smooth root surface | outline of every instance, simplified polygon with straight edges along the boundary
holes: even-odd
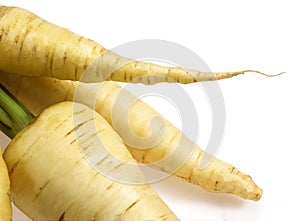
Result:
[[[209,191],[216,192],[232,193],[246,199],[257,200],[261,197],[262,191],[254,182],[251,177],[242,173],[233,166],[226,163],[215,158],[205,169],[199,169],[199,165],[205,155],[203,151],[196,144],[191,141],[169,122],[147,104],[134,96],[114,82],[106,82],[101,86],[94,84],[81,84],[78,88],[78,83],[69,81],[60,81],[53,79],[29,77],[18,75],[10,75],[0,71],[0,82],[6,87],[34,113],[38,114],[45,108],[50,105],[65,100],[73,100],[76,92],[76,100],[90,106],[103,116],[118,133],[127,144],[130,143],[127,147],[136,160],[143,163],[151,164],[154,168],[165,171],[197,185]],[[160,138],[160,142],[152,148],[139,149],[139,139],[145,141],[143,138],[147,137],[152,129],[149,127],[151,120],[157,117],[162,119],[166,126],[164,136]],[[128,127],[136,137],[130,140]],[[133,102],[129,112],[126,112],[128,102]],[[166,159],[170,153],[174,153],[168,160],[160,161]],[[47,90],[46,95],[42,92]],[[159,129],[156,133],[160,134]],[[128,113],[128,119],[126,117]]]
[[[97,82],[107,80],[113,80],[117,81],[150,84],[161,82],[168,82],[191,83],[199,81],[205,81],[223,79],[231,77],[248,72],[258,72],[250,70],[233,72],[204,72],[186,69],[178,67],[166,67],[150,63],[136,61],[122,57],[106,49],[97,43],[46,21],[34,14],[21,8],[0,6],[0,70],[38,76],[47,76],[61,79],[80,80],[87,82]]]
[[[10,189],[10,182],[9,180],[7,168],[5,163],[3,160],[2,155],[2,151],[0,146],[0,221],[11,221],[12,217],[12,209],[10,201],[10,193],[9,195]]]
[[[139,182],[144,179],[142,174],[129,153],[118,136],[101,116],[86,106],[71,102],[63,102],[55,105],[47,109],[31,124],[19,133],[8,146],[4,154],[4,158],[7,164],[11,183],[11,191],[12,199],[16,206],[22,210],[26,215],[34,220],[129,220],[178,220],[175,216],[148,184],[140,185],[127,184],[118,181]],[[99,169],[100,174],[87,162],[86,158]],[[132,165],[133,169],[128,172],[128,165]]]

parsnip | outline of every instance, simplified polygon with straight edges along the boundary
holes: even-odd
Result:
[[[114,220],[126,220],[130,221],[139,220],[178,220],[153,189],[147,184],[133,185],[144,180],[144,176],[118,136],[101,116],[85,105],[72,102],[63,102],[50,107],[45,110],[28,126],[17,134],[4,152],[4,158],[7,165],[11,182],[11,196],[14,203],[19,208],[29,217],[34,220],[103,220],[107,221]],[[127,171],[129,165],[131,165],[131,171]]]
[[[208,191],[219,192],[232,193],[246,199],[257,200],[261,197],[262,191],[254,182],[251,177],[240,172],[233,166],[219,160],[215,158],[205,169],[199,169],[200,162],[203,160],[204,152],[196,144],[191,141],[169,122],[165,119],[151,107],[131,94],[114,82],[104,82],[100,88],[93,84],[85,84],[71,81],[61,81],[49,78],[28,77],[16,74],[12,75],[0,72],[0,82],[28,107],[35,114],[39,114],[43,109],[52,104],[65,100],[73,100],[76,91],[76,101],[86,104],[93,108],[105,118],[109,123],[119,134],[126,143],[128,143],[128,137],[127,128],[129,126],[138,139],[143,139],[148,136],[152,129],[149,126],[152,119],[158,117],[164,121],[166,126],[165,134],[160,141],[155,147],[146,149],[139,149],[138,141],[130,140],[131,145],[136,141],[137,145],[127,146],[134,158],[142,163],[150,164],[155,168],[175,175],[187,181],[200,186]],[[127,106],[127,102],[134,102],[129,111],[128,123],[123,110]],[[169,160],[163,160],[171,153]],[[115,107],[119,111],[113,111]],[[180,138],[182,141],[178,147]],[[95,108],[93,97],[95,97]],[[158,134],[153,133],[153,137]]]
[[[10,188],[10,183],[9,179],[6,165],[2,158],[2,151],[0,146],[0,221],[11,221],[12,217],[12,209],[10,201],[10,192],[9,194]]]
[[[222,79],[231,77],[248,72],[262,73],[257,71],[249,70],[233,72],[222,72],[214,73],[189,70],[177,67],[165,67],[150,63],[136,61],[118,55],[110,51],[93,41],[71,32],[48,22],[30,12],[20,8],[0,6],[0,70],[8,72],[22,73],[29,75],[54,77],[60,79],[79,80],[87,82],[97,82],[107,80],[152,84],[164,81],[169,82],[177,82],[185,84],[200,81],[205,81]]]

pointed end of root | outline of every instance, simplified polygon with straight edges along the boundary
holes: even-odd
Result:
[[[209,187],[213,192],[217,192],[230,193],[238,196],[244,199],[256,201],[260,200],[263,192],[261,188],[255,183],[251,176],[245,174],[240,171],[236,168],[228,164],[225,167],[224,162],[220,161],[219,162],[213,161],[214,162],[220,164],[218,165],[216,163],[217,168],[223,168],[216,173],[209,173],[213,176],[209,177],[211,182]],[[208,170],[211,167],[207,167]]]
[[[267,77],[275,77],[283,74],[286,72],[281,72],[277,74],[271,74],[273,75],[268,74],[255,70],[246,70],[241,72],[243,72],[243,74],[247,72],[250,72],[259,74],[263,75]]]
[[[239,176],[240,174],[242,179],[241,178],[239,185],[237,185],[235,191],[236,191],[236,195],[240,196],[242,198],[249,200],[258,201],[262,197],[263,191],[254,181],[251,177],[246,175],[242,175],[243,174],[239,172]]]
[[[249,192],[247,193],[249,194],[243,195],[246,197],[242,197],[249,200],[258,201],[259,201],[262,196],[263,190],[257,186],[255,186],[255,189]]]
[[[247,73],[254,73],[262,75],[268,77],[275,77],[283,74],[286,72],[277,73],[279,74],[274,74],[272,75],[268,74],[255,70],[242,70],[244,71],[228,72],[221,72],[215,73],[215,78],[212,79],[215,80],[220,80],[233,77],[236,76]]]

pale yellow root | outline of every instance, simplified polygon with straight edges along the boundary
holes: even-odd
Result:
[[[8,72],[22,73],[28,75],[54,77],[60,79],[79,80],[87,82],[98,82],[108,80],[149,84],[154,84],[160,82],[178,82],[184,84],[202,81],[218,80],[228,78],[248,72],[262,73],[252,70],[232,72],[204,72],[186,69],[178,67],[166,67],[150,63],[136,61],[122,57],[106,49],[97,43],[91,40],[75,34],[68,30],[57,26],[46,21],[30,12],[20,8],[0,6],[0,70]]]
[[[4,153],[4,159],[7,165],[11,182],[11,196],[14,204],[33,220],[96,220],[100,221],[121,220],[127,221],[140,220],[168,220],[172,221],[178,220],[175,216],[154,190],[147,184],[140,182],[146,182],[138,166],[118,136],[100,115],[84,105],[72,102],[63,102],[50,107],[45,110],[28,126],[20,132],[16,136],[8,146]]]
[[[6,165],[2,158],[2,151],[0,146],[0,221],[11,221],[12,217],[12,209],[10,199],[10,183],[9,179]]]
[[[0,72],[0,82],[16,96],[24,104],[35,114],[40,113],[43,109],[51,104],[66,100],[73,100],[76,91],[76,101],[81,102],[93,108],[107,120],[127,144],[130,143],[132,147],[127,146],[135,159],[142,163],[150,164],[157,169],[165,171],[200,186],[205,189],[212,192],[221,192],[234,194],[246,199],[257,200],[261,197],[262,191],[254,182],[250,177],[240,172],[234,167],[215,158],[208,166],[203,169],[199,168],[205,154],[196,144],[191,141],[169,122],[165,119],[151,107],[122,88],[117,84],[113,82],[104,82],[100,88],[98,84],[85,84],[81,83],[78,88],[78,82],[65,81],[61,81],[49,78],[45,78],[31,77],[19,75],[11,75]],[[139,149],[139,139],[145,141],[144,137],[148,137],[155,125],[149,126],[151,121],[156,117],[162,119],[166,126],[164,136],[159,139],[160,142],[155,145],[150,141],[147,149]],[[127,103],[134,102],[129,112],[128,119],[122,110],[126,108]],[[132,133],[136,135],[137,139],[129,140],[131,134],[129,129],[130,127]],[[152,134],[154,138],[160,135],[159,130]]]

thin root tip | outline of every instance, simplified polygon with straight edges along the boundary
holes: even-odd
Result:
[[[275,77],[283,74],[286,72],[281,72],[277,74],[271,74],[273,75],[268,74],[255,70],[246,70],[242,72],[245,72],[243,73],[249,72],[256,73],[269,77]]]

